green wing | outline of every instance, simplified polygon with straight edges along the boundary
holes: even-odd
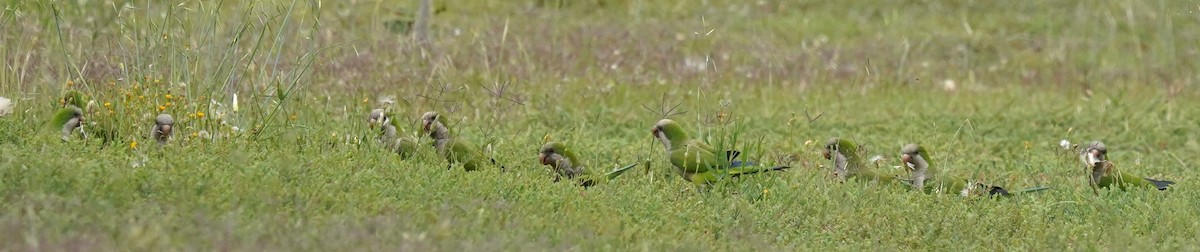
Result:
[[[57,110],[53,117],[51,119],[46,125],[46,127],[52,129],[56,130],[60,130],[68,121],[75,117],[75,112],[72,108],[68,107],[64,107]]]
[[[79,108],[83,109],[87,108],[86,104],[91,98],[87,96],[81,92],[76,90],[68,90],[64,95],[62,99],[63,105],[73,105]]]
[[[590,175],[585,175],[580,177],[579,182],[580,186],[589,187],[597,184],[606,182],[614,179],[637,165],[636,163],[615,169],[604,174],[598,177]]]
[[[1171,184],[1175,184],[1172,181],[1156,180],[1146,178],[1133,174],[1121,171],[1116,171],[1106,176],[1101,177],[1097,184],[1103,188],[1107,188],[1115,184],[1120,189],[1125,190],[1128,188],[1133,187],[1154,188],[1160,190],[1167,190]]]
[[[417,142],[413,140],[406,137],[402,137],[397,139],[390,148],[395,152],[400,155],[402,159],[405,159],[412,156],[418,146]]]
[[[680,149],[672,150],[670,154],[670,161],[676,168],[685,173],[703,173],[716,168],[727,166],[718,160],[714,154],[700,148],[685,146]]]
[[[456,139],[452,139],[447,142],[446,150],[440,153],[451,163],[461,163],[466,171],[473,171],[479,169],[484,162],[489,162],[500,167],[501,171],[506,171],[506,168],[493,159],[486,156],[480,150],[469,143],[459,141]]]

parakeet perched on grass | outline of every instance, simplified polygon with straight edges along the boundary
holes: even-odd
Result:
[[[472,171],[479,169],[484,162],[489,162],[500,167],[502,171],[506,170],[504,166],[500,165],[493,159],[485,155],[476,147],[473,144],[452,136],[450,130],[442,120],[442,118],[438,113],[430,111],[422,115],[423,129],[430,137],[434,139],[434,146],[439,154],[442,156],[452,165],[456,163],[462,164],[465,170]]]
[[[900,160],[910,173],[910,178],[901,181],[914,189],[928,193],[945,193],[958,194],[965,197],[975,195],[1008,196],[1045,190],[1049,187],[1039,187],[1010,192],[1001,187],[977,182],[962,178],[937,172],[933,167],[929,152],[923,147],[916,144],[909,144],[902,147]]]
[[[173,117],[168,114],[159,114],[155,119],[155,125],[151,131],[151,138],[157,141],[159,145],[165,145],[172,135],[174,122]]]
[[[403,158],[408,158],[414,153],[417,147],[417,141],[408,137],[399,136],[398,131],[400,125],[398,121],[395,117],[388,113],[383,109],[376,109],[371,111],[368,117],[368,125],[373,129],[379,126],[380,132],[379,141],[390,151],[395,152]]]
[[[1132,187],[1153,188],[1160,190],[1166,190],[1176,182],[1171,181],[1150,179],[1117,169],[1114,164],[1107,159],[1107,149],[1104,143],[1096,141],[1088,144],[1081,150],[1080,157],[1086,168],[1091,171],[1089,181],[1092,186],[1102,188],[1109,188],[1115,185],[1118,188],[1125,190]]]
[[[63,127],[63,141],[69,140],[71,130],[67,130],[64,126],[70,126],[77,121],[78,125],[72,125],[81,132],[81,136],[86,139],[93,137],[100,137],[105,145],[119,139],[119,134],[114,125],[112,118],[97,118],[96,103],[91,97],[76,90],[68,90],[61,99],[61,107],[52,118],[51,123],[57,127]],[[80,112],[78,116],[79,120],[71,120],[76,109]]]
[[[761,167],[742,165],[735,167],[733,160],[737,156],[737,152],[719,152],[701,141],[692,139],[688,135],[679,124],[669,119],[661,119],[652,129],[652,133],[663,145],[670,161],[684,179],[698,185],[710,184],[725,178],[770,171],[783,170],[791,168],[787,166]]]
[[[73,105],[68,105],[58,110],[47,124],[48,127],[61,131],[61,137],[62,141],[69,141],[71,134],[81,127],[84,122],[83,110]]]
[[[580,186],[587,187],[613,179],[619,176],[636,165],[636,163],[610,171],[597,177],[589,171],[571,149],[563,144],[555,142],[551,142],[543,145],[539,152],[539,163],[550,166],[556,171],[555,182],[559,181],[563,177],[570,179],[576,180]]]
[[[825,145],[825,149],[823,153],[824,158],[828,159],[833,161],[833,174],[837,179],[846,180],[854,178],[864,179],[868,181],[878,181],[882,183],[888,183],[895,182],[896,176],[882,173],[866,165],[861,153],[858,145],[851,140],[834,137],[828,140]]]

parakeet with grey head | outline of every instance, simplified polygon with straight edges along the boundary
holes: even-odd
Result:
[[[417,141],[408,137],[404,137],[399,135],[398,131],[400,124],[391,114],[382,109],[376,109],[371,111],[368,117],[368,123],[371,129],[378,127],[380,131],[378,139],[388,150],[396,153],[403,158],[408,158],[414,153],[417,147]]]
[[[564,177],[571,179],[576,180],[580,186],[587,187],[614,179],[636,165],[636,163],[610,171],[598,177],[592,174],[576,156],[574,151],[563,144],[556,142],[550,142],[543,145],[539,152],[539,163],[553,167],[556,174],[554,182],[560,181]]]
[[[858,145],[848,139],[833,137],[826,142],[823,154],[824,158],[833,161],[833,174],[835,178],[842,180],[848,180],[854,178],[864,179],[868,181],[877,181],[881,183],[890,183],[895,182],[896,176],[882,173],[866,165],[861,153]]]
[[[473,171],[479,169],[485,162],[489,162],[493,165],[499,166],[502,171],[507,170],[503,165],[499,165],[497,161],[487,156],[471,143],[453,136],[450,129],[444,122],[442,117],[436,112],[431,111],[422,115],[423,129],[434,141],[433,145],[436,149],[438,154],[444,157],[451,165],[456,164],[462,164],[463,168],[468,171]]]
[[[902,147],[900,159],[903,165],[910,173],[910,178],[900,180],[905,184],[916,190],[928,193],[946,193],[957,194],[964,197],[976,195],[1003,196],[1009,196],[1047,190],[1049,187],[1037,187],[1010,192],[1001,187],[970,180],[937,172],[933,167],[929,152],[923,147],[916,144],[909,144]]]
[[[1107,149],[1104,143],[1098,141],[1087,144],[1080,152],[1080,158],[1086,168],[1091,171],[1089,179],[1091,186],[1102,188],[1110,188],[1113,186],[1123,190],[1136,187],[1147,188],[1154,188],[1160,190],[1166,190],[1176,182],[1171,181],[1151,179],[1123,171],[1117,169],[1115,165],[1107,159]]]
[[[84,113],[82,109],[73,105],[68,105],[64,107],[57,110],[57,111],[48,124],[48,127],[61,131],[61,140],[65,142],[69,140],[74,131],[80,130],[84,122]]]
[[[151,132],[151,138],[157,141],[159,145],[164,145],[171,138],[173,130],[174,122],[173,117],[168,114],[163,113],[158,115],[155,119],[155,125]]]
[[[725,178],[731,178],[751,174],[770,171],[778,171],[790,168],[789,166],[761,167],[750,166],[743,164],[736,166],[733,159],[737,156],[737,152],[720,152],[699,140],[691,139],[679,124],[669,119],[661,119],[652,129],[652,135],[662,143],[671,163],[685,180],[698,185],[712,184]]]

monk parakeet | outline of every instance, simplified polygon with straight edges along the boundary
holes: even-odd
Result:
[[[105,145],[119,138],[118,130],[112,127],[113,123],[113,118],[102,117],[98,116],[96,102],[90,97],[76,90],[68,90],[63,96],[61,103],[62,108],[57,111],[52,123],[58,125],[59,122],[69,123],[71,120],[59,121],[63,118],[69,118],[69,107],[76,107],[81,113],[81,119],[76,127],[78,128],[84,138],[100,137]],[[64,129],[64,139],[69,138],[69,130]],[[85,124],[82,119],[84,116],[88,119]]]
[[[369,114],[368,121],[369,126],[373,129],[378,126],[380,129],[379,141],[381,141],[389,151],[395,152],[403,158],[408,158],[414,153],[417,147],[417,142],[411,138],[398,136],[399,121],[394,118],[391,114],[382,109],[375,109]]]
[[[541,164],[551,166],[556,171],[555,182],[558,182],[563,177],[570,179],[576,179],[580,186],[587,187],[613,179],[622,174],[636,165],[636,163],[613,170],[597,177],[587,170],[571,149],[560,143],[554,142],[544,144],[539,153],[539,160]]]
[[[59,109],[51,119],[52,120],[48,123],[48,127],[61,130],[61,138],[64,142],[69,140],[72,133],[81,127],[84,122],[83,110],[73,105],[69,105]]]
[[[910,179],[902,180],[902,182],[917,190],[923,191],[927,193],[947,193],[958,194],[965,197],[974,195],[1007,196],[1045,190],[1049,187],[1039,187],[1010,192],[999,186],[985,184],[946,174],[940,174],[933,168],[929,153],[925,148],[915,144],[909,144],[902,147],[900,160],[910,173]]]
[[[732,159],[738,155],[737,151],[719,152],[712,147],[699,140],[691,139],[679,124],[669,119],[661,119],[652,129],[652,133],[663,145],[671,163],[684,179],[698,185],[710,184],[727,177],[733,177],[762,172],[788,169],[788,166],[765,167],[757,167],[742,165],[735,167]]]
[[[1099,141],[1088,144],[1081,152],[1080,157],[1086,168],[1092,171],[1089,179],[1090,185],[1102,188],[1108,188],[1114,184],[1119,188],[1123,190],[1130,187],[1134,187],[1155,188],[1159,190],[1165,190],[1176,182],[1171,181],[1151,179],[1139,176],[1126,172],[1118,170],[1113,163],[1107,160],[1107,150],[1105,144]]]
[[[494,165],[499,165],[495,160],[486,156],[476,147],[470,143],[451,136],[450,129],[443,123],[442,118],[438,113],[430,111],[422,115],[423,129],[430,137],[434,139],[434,146],[439,154],[443,156],[450,164],[461,163],[466,171],[473,171],[479,168],[482,162],[489,161]],[[501,170],[504,171],[505,167],[501,165]]]
[[[172,135],[174,121],[170,114],[159,114],[155,119],[155,125],[151,132],[151,138],[157,141],[159,145],[165,145]]]
[[[833,137],[827,141],[823,155],[825,158],[833,161],[833,173],[836,178],[846,180],[853,178],[861,178],[870,181],[877,181],[885,183],[895,182],[895,176],[882,173],[866,165],[859,148],[854,142],[850,140]]]

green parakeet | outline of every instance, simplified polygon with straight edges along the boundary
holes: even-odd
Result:
[[[573,150],[560,143],[555,142],[551,142],[543,145],[539,152],[539,163],[550,166],[556,171],[555,182],[559,181],[563,177],[576,180],[580,186],[587,187],[614,179],[636,165],[636,163],[610,171],[597,177],[587,170],[575,154]]]
[[[1045,190],[1049,187],[1039,187],[1010,192],[999,186],[990,185],[950,175],[940,174],[933,168],[929,152],[923,147],[916,144],[909,144],[902,147],[900,160],[910,173],[910,179],[902,180],[902,182],[917,190],[923,191],[927,193],[947,193],[958,194],[965,197],[975,195],[1008,196]]]
[[[369,114],[368,121],[369,126],[373,129],[378,126],[380,129],[380,134],[379,139],[389,151],[396,152],[402,159],[410,157],[415,151],[417,147],[417,141],[408,137],[402,137],[398,135],[399,123],[391,114],[382,109],[375,109]]]
[[[61,138],[64,142],[69,140],[72,133],[81,127],[84,122],[83,110],[73,105],[69,105],[58,110],[47,125],[49,127],[61,131]]]
[[[692,140],[679,124],[669,119],[661,119],[652,129],[652,133],[663,145],[670,161],[680,175],[686,180],[698,185],[711,184],[725,178],[770,171],[783,170],[791,168],[787,166],[765,167],[758,167],[746,165],[736,165],[732,158],[736,158],[738,152],[734,151],[721,153],[699,140]]]
[[[155,119],[155,125],[151,132],[151,138],[157,141],[159,145],[165,145],[172,135],[174,122],[173,117],[168,114],[159,114]]]
[[[1086,168],[1091,169],[1091,175],[1089,181],[1092,186],[1103,188],[1109,188],[1114,185],[1123,190],[1131,187],[1154,188],[1160,190],[1166,190],[1176,182],[1171,181],[1150,179],[1119,170],[1107,158],[1107,149],[1104,143],[1098,141],[1088,144],[1081,152],[1080,157]]]
[[[442,118],[437,112],[426,112],[422,117],[423,125],[423,129],[430,137],[434,139],[434,146],[439,154],[443,156],[451,165],[457,163],[462,164],[465,170],[469,171],[473,171],[478,169],[482,163],[490,161],[491,164],[500,166],[502,171],[506,170],[504,166],[500,165],[493,159],[485,155],[476,147],[470,143],[451,136],[451,130],[443,123]]]
[[[854,178],[859,178],[871,181],[878,181],[882,183],[888,183],[895,182],[895,176],[882,173],[865,164],[864,159],[858,145],[851,140],[834,137],[827,141],[823,154],[824,158],[828,159],[833,161],[833,174],[837,179],[846,180]]]
[[[79,109],[82,116],[77,127],[85,139],[91,137],[100,137],[105,145],[120,138],[118,132],[112,125],[114,125],[113,118],[99,116],[96,103],[91,97],[76,90],[68,90],[63,96],[61,103],[62,108],[57,111],[55,116],[52,120],[52,124],[57,124],[63,115],[70,114],[66,109],[70,107],[74,107]],[[69,130],[64,130],[64,140],[69,138]],[[88,118],[85,124],[82,118]],[[67,123],[72,122],[68,120],[62,122]]]

